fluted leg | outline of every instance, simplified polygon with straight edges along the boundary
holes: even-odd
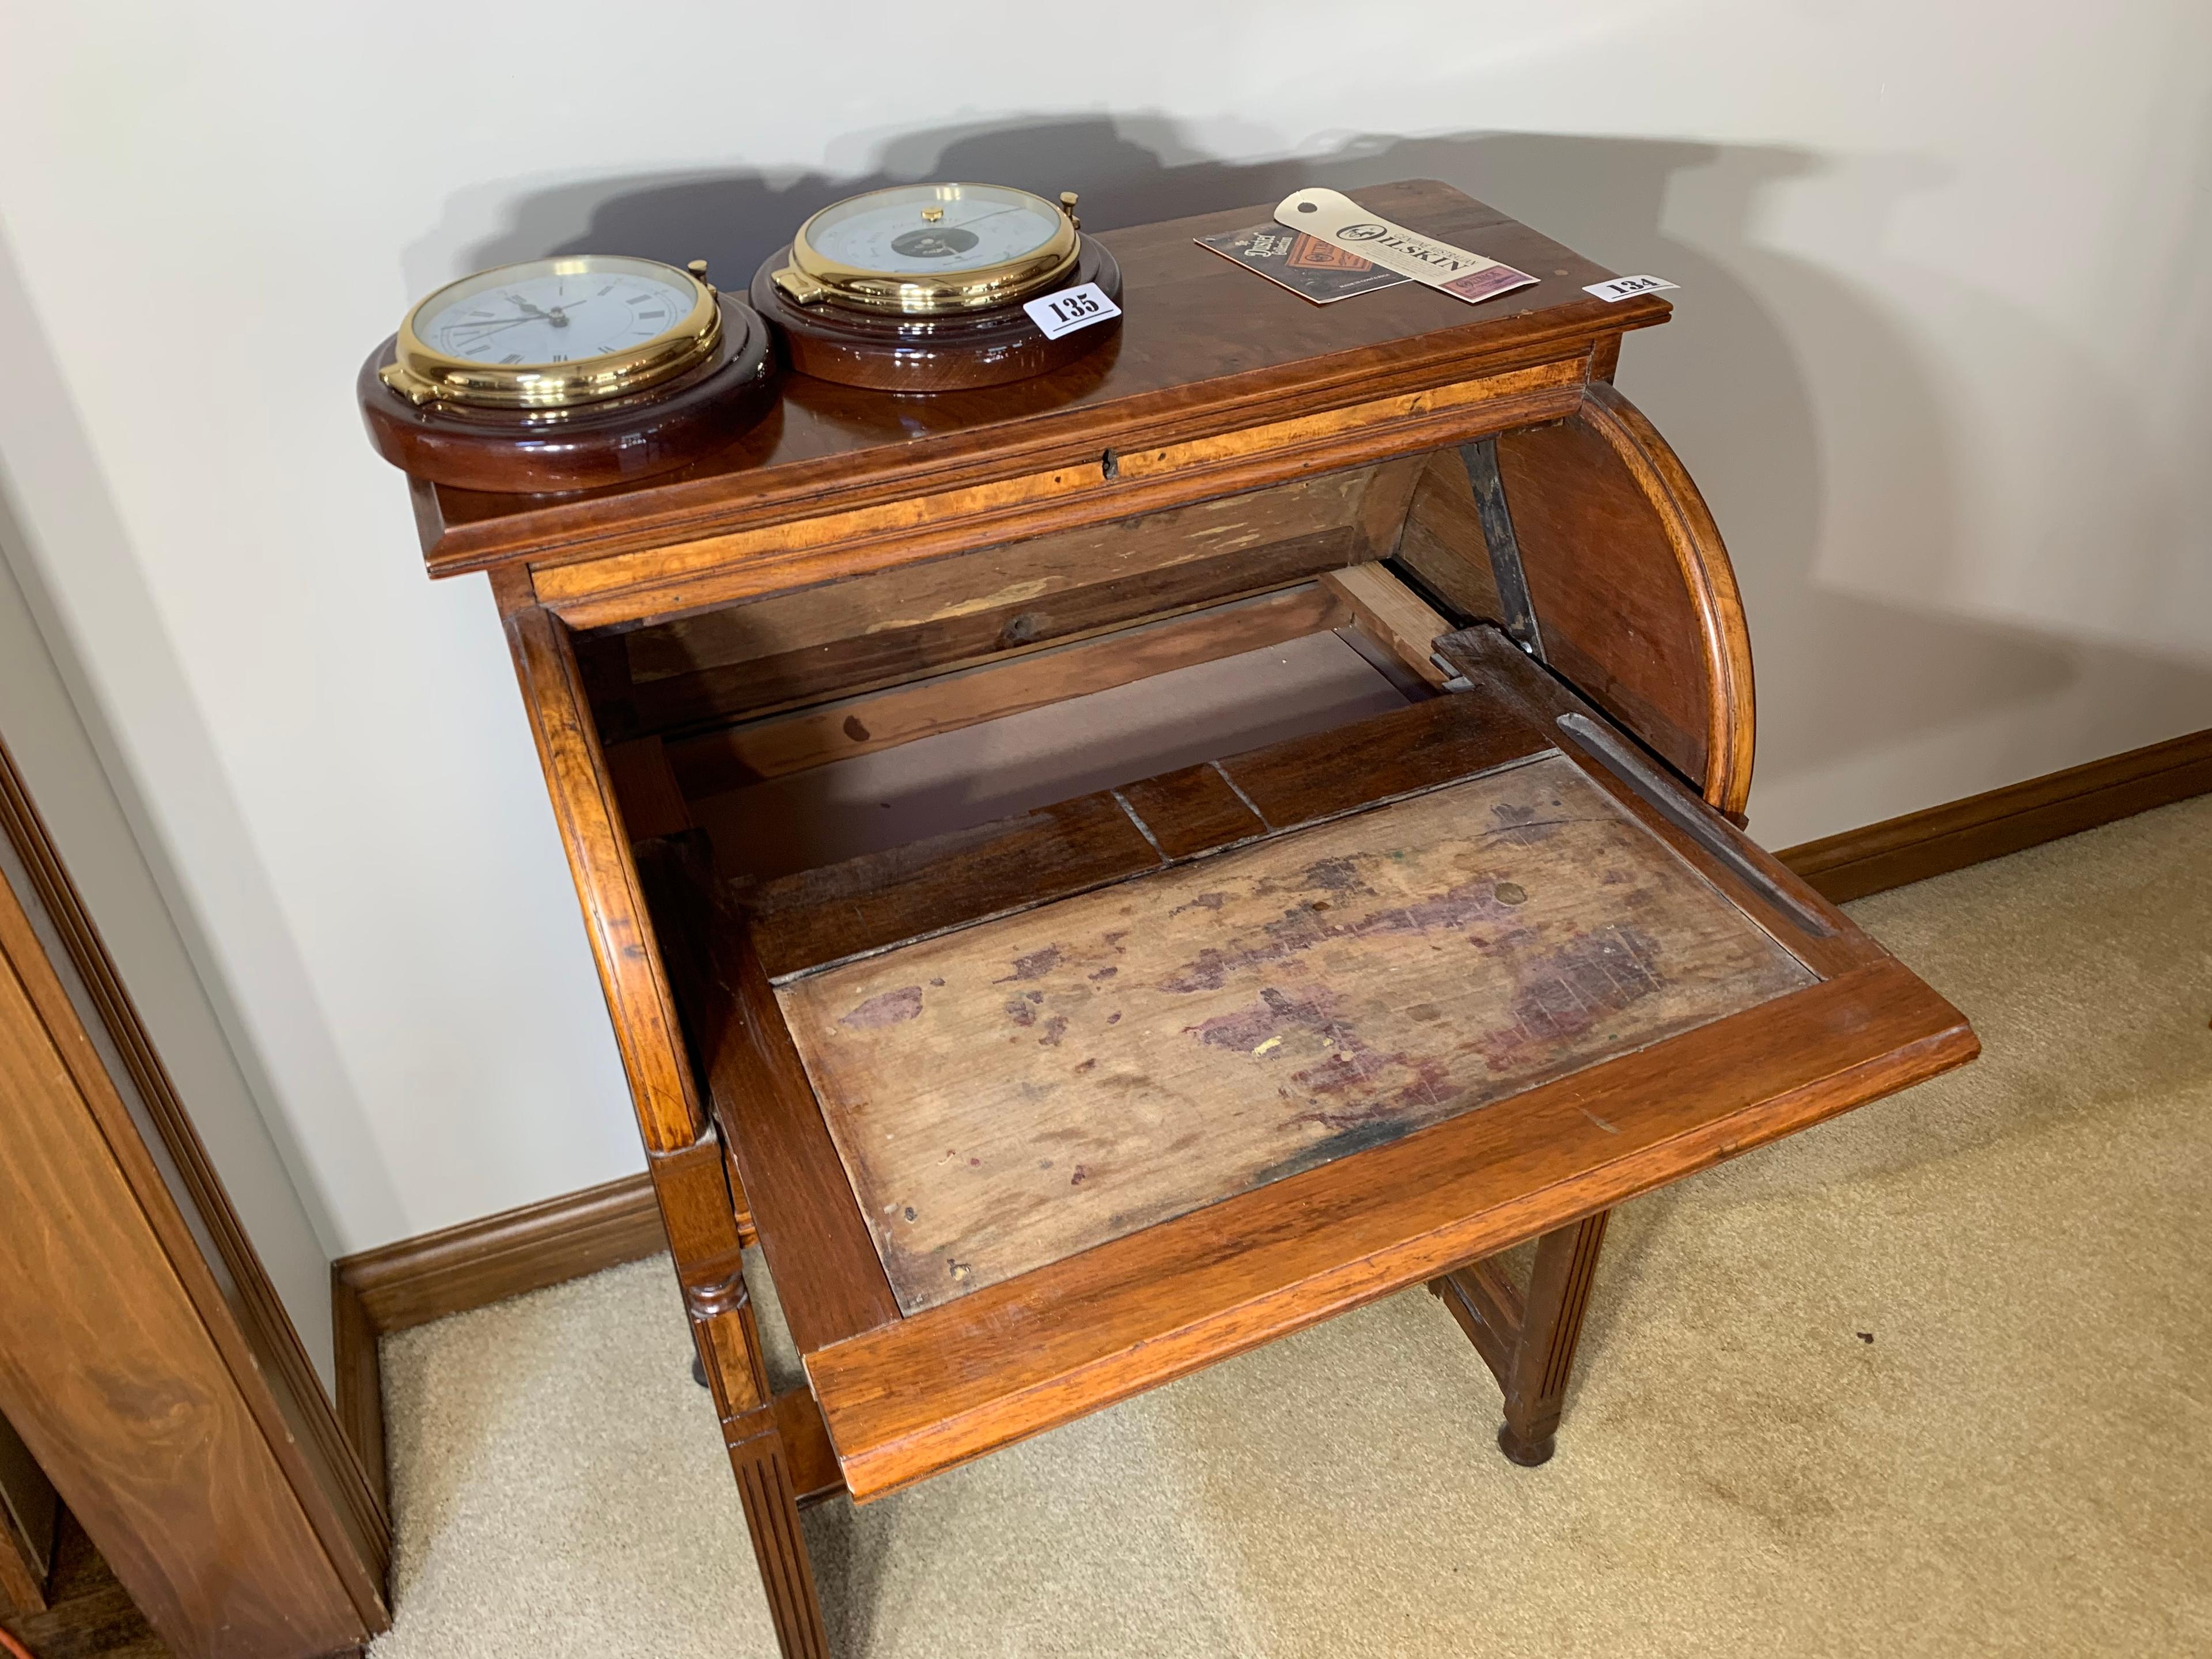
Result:
[[[800,1526],[791,1462],[769,1393],[763,1353],[739,1258],[725,1261],[726,1273],[685,1289],[699,1354],[718,1412],[783,1659],[830,1659],[811,1566]]]
[[[1602,1212],[1540,1238],[1521,1328],[1504,1383],[1504,1419],[1497,1438],[1508,1459],[1524,1466],[1536,1466],[1550,1459],[1609,1212]]]
[[[1504,1395],[1504,1422],[1498,1431],[1499,1446],[1510,1460],[1525,1466],[1540,1465],[1551,1455],[1609,1212],[1603,1212],[1540,1237],[1528,1291],[1513,1285],[1493,1258],[1480,1260],[1431,1280],[1429,1287],[1444,1304],[1499,1382]]]
[[[789,1464],[771,1409],[763,1407],[724,1425],[725,1437],[752,1540],[759,1571],[784,1659],[829,1659],[829,1649],[811,1564],[804,1540]]]

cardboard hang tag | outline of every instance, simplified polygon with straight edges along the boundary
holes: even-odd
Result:
[[[1375,216],[1338,191],[1309,187],[1295,192],[1278,205],[1273,215],[1278,223],[1338,246],[1358,258],[1473,304],[1535,283],[1539,279],[1510,266]]]

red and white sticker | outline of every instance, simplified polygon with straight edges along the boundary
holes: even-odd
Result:
[[[1616,277],[1586,286],[1583,290],[1609,303],[1617,302],[1640,294],[1676,289],[1678,285],[1656,276],[1638,275]]]
[[[1094,283],[1085,283],[1024,303],[1024,309],[1049,341],[1121,315],[1121,308]]]

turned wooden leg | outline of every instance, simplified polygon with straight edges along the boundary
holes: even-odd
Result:
[[[739,1258],[730,1261],[726,1276],[684,1289],[695,1339],[718,1412],[783,1659],[829,1659],[829,1650],[811,1566],[800,1526],[790,1453],[769,1389],[764,1357]]]
[[[1603,1212],[1540,1237],[1528,1288],[1524,1295],[1488,1259],[1431,1280],[1430,1288],[1445,1304],[1498,1379],[1504,1395],[1504,1419],[1497,1439],[1509,1460],[1528,1468],[1546,1462],[1554,1451],[1555,1437],[1609,1212]]]

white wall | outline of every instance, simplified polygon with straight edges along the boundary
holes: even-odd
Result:
[[[639,1164],[583,938],[483,585],[422,580],[401,482],[368,451],[350,402],[357,362],[420,291],[477,264],[585,243],[714,263],[738,276],[811,206],[872,179],[945,172],[1082,191],[1094,226],[1274,199],[1297,184],[1443,176],[1613,264],[1682,283],[1676,322],[1630,343],[1621,380],[1685,452],[1734,547],[1753,617],[1764,720],[1754,830],[1780,845],[2212,724],[2212,605],[2202,378],[2212,321],[2212,9],[2185,0],[2120,7],[1625,0],[1114,6],[1078,36],[1030,8],[986,38],[898,9],[584,3],[59,7],[9,0],[0,64],[0,456],[23,544],[164,848],[171,899],[261,1078],[264,1105],[330,1250],[356,1249],[613,1176]]]
[[[147,862],[142,803],[118,799],[102,750],[106,733],[95,738],[79,716],[76,701],[88,694],[80,678],[76,690],[46,648],[31,603],[9,569],[21,552],[4,512],[0,516],[0,734],[147,1029],[270,1278],[326,1387],[334,1377],[327,1258],[193,959]],[[0,836],[0,879],[15,890],[186,1222],[227,1294],[232,1279],[160,1133],[13,849]]]

